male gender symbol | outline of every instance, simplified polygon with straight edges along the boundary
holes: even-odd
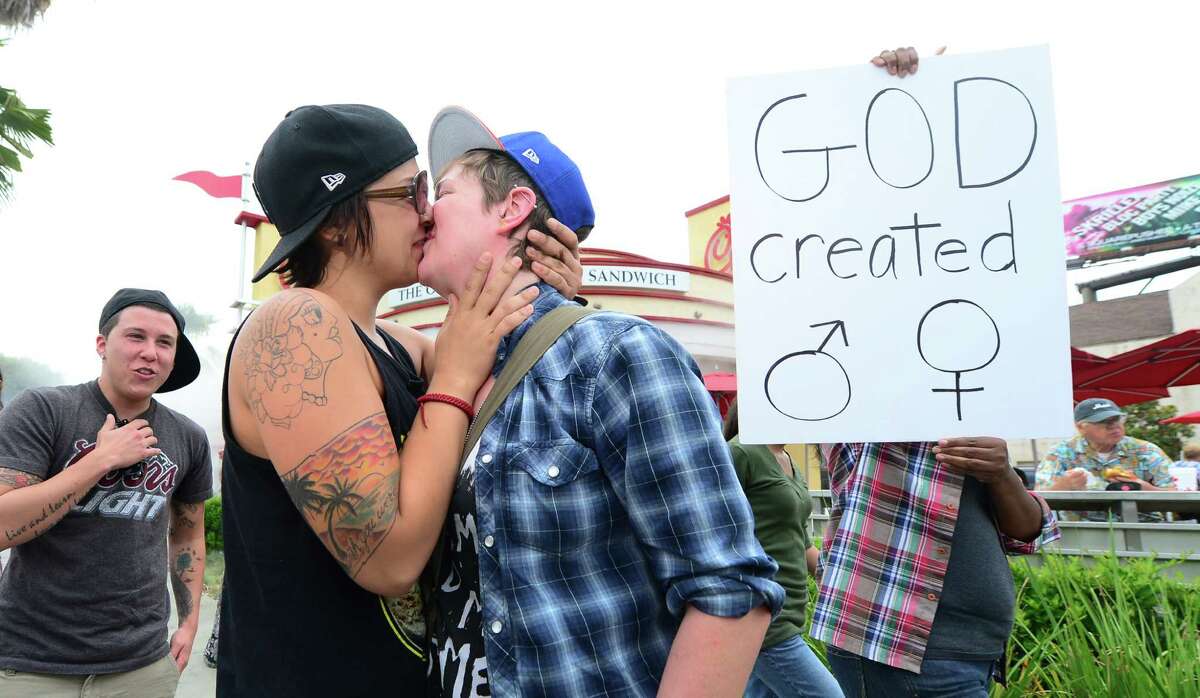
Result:
[[[824,349],[839,331],[843,344],[849,347],[845,323],[839,320],[809,325],[813,328],[832,326],[816,350],[807,350],[790,353],[775,361],[767,371],[763,383],[764,396],[774,409],[782,415],[798,421],[824,421],[840,415],[849,405],[852,393],[850,378],[840,361]]]

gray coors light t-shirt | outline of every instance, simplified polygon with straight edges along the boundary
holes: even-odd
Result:
[[[0,579],[0,669],[57,674],[119,673],[147,666],[168,654],[167,536],[172,502],[200,503],[212,495],[212,473],[206,434],[196,423],[154,401],[142,417],[150,422],[163,454],[147,460],[140,473],[115,471],[105,476],[62,520],[38,538],[12,548],[10,562]],[[115,412],[94,381],[82,385],[26,390],[0,412],[0,466],[30,473],[47,480],[90,453],[107,414]]]

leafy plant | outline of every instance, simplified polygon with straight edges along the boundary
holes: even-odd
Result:
[[[34,156],[29,146],[36,140],[52,145],[52,131],[49,121],[50,112],[46,109],[28,108],[11,88],[0,87],[0,200],[6,199],[12,190],[13,182],[13,174],[22,170],[21,157],[28,159]],[[4,41],[0,39],[0,47],[4,46]]]
[[[205,501],[205,513],[204,517],[206,550],[210,552],[223,550],[222,507],[221,497],[217,496]]]
[[[1090,567],[1073,557],[1042,552],[1040,566],[1032,566],[1025,558],[1010,561],[1017,592],[1017,606],[1007,654],[1008,686],[992,686],[992,698],[1016,698],[1020,696],[1048,696],[1080,698],[1100,696],[1184,698],[1200,697],[1200,584],[1186,582],[1169,574],[1175,563],[1120,559],[1112,555],[1093,558]],[[810,625],[817,592],[816,584],[810,580],[807,614]],[[824,663],[824,644],[810,637],[806,640]]]
[[[1130,436],[1156,444],[1172,458],[1180,458],[1184,441],[1191,438],[1193,433],[1192,427],[1180,424],[1159,424],[1160,420],[1176,416],[1177,410],[1175,406],[1162,404],[1157,400],[1128,406],[1124,408],[1127,414],[1126,433]]]

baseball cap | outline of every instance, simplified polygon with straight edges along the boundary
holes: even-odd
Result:
[[[179,332],[173,369],[165,382],[157,389],[157,393],[170,392],[188,385],[198,377],[201,367],[197,353],[184,333],[186,323],[184,317],[163,292],[156,290],[124,288],[117,291],[102,309],[98,327],[102,327],[115,315],[129,306],[142,303],[149,303],[162,307],[174,320]]]
[[[254,190],[267,216],[279,231],[280,241],[252,278],[255,283],[273,271],[320,227],[334,205],[346,200],[391,170],[417,156],[418,149],[404,125],[389,113],[376,107],[354,104],[306,105],[290,111],[266,140],[256,162],[253,178]]]
[[[1126,414],[1111,400],[1100,398],[1089,398],[1078,403],[1074,410],[1074,422],[1100,422],[1115,416],[1121,416]]]
[[[555,218],[572,230],[593,226],[595,216],[591,199],[578,166],[541,132],[528,131],[497,137],[474,115],[461,107],[451,106],[440,111],[433,120],[429,138],[429,154],[432,173],[436,178],[449,163],[471,150],[492,150],[504,153],[514,160],[531,178],[549,206]]]

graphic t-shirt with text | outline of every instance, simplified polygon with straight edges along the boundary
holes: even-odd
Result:
[[[149,665],[167,654],[167,622],[170,614],[167,586],[167,538],[172,502],[200,503],[212,495],[212,470],[207,439],[201,426],[154,401],[141,418],[149,421],[163,453],[138,464],[109,473],[79,499],[66,516],[41,536],[12,548],[10,562],[0,579],[0,669],[74,675],[128,671]],[[115,413],[95,381],[79,385],[25,390],[0,413],[0,468],[19,470],[47,480],[82,460],[95,448],[96,436],[107,415]]]

